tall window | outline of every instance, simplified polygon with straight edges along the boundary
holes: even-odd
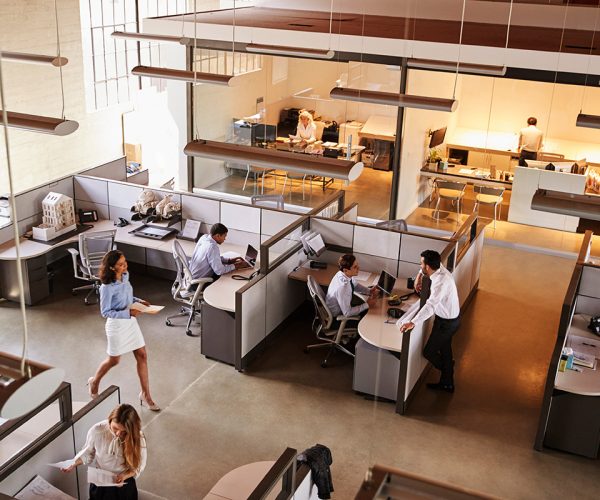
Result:
[[[194,62],[196,71],[210,73],[230,75],[238,75],[262,69],[262,56],[257,54],[243,53],[236,52],[235,54],[229,51],[225,51],[197,48],[195,52]]]

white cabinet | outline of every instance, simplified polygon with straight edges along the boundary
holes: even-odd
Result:
[[[511,162],[511,157],[507,155],[487,153],[476,151],[469,151],[468,156],[468,165],[474,167],[490,170],[492,165],[498,170],[510,170]]]

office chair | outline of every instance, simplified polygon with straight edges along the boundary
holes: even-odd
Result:
[[[398,219],[396,220],[392,220],[384,221],[376,223],[376,227],[380,228],[397,230],[398,231],[404,231],[404,232],[408,231],[407,222],[403,219]]]
[[[275,169],[271,168],[266,168],[253,166],[248,164],[247,167],[247,171],[242,189],[244,191],[246,187],[249,176],[253,173],[255,188],[259,177],[261,180],[261,194],[265,193],[264,192],[264,180],[266,175],[273,174],[274,185],[274,189],[276,189],[277,181],[276,175],[274,175]],[[256,193],[256,187],[255,190]]]
[[[255,195],[251,197],[251,204],[253,205],[279,209],[280,210],[284,210],[285,205],[283,195]]]
[[[352,328],[345,327],[349,320],[360,321],[360,316],[345,316],[341,315],[334,318],[326,304],[325,295],[322,288],[317,282],[314,277],[309,275],[308,277],[307,284],[315,309],[315,318],[313,319],[312,328],[317,338],[323,342],[309,345],[304,348],[304,352],[308,353],[310,349],[321,347],[329,346],[330,348],[325,358],[321,363],[321,367],[326,368],[329,358],[333,353],[337,349],[352,357],[355,355],[341,344],[347,338],[355,337],[358,331],[356,327]]]
[[[86,305],[91,305],[98,302],[98,293],[101,283],[98,274],[101,263],[104,256],[107,252],[116,248],[115,241],[116,230],[110,230],[108,231],[84,232],[79,234],[79,249],[69,248],[66,250],[71,254],[73,263],[74,277],[81,280],[88,282],[88,284],[83,286],[73,288],[72,292],[75,296],[79,290],[90,290],[84,300]],[[92,301],[91,296],[96,296],[96,300]]]
[[[308,174],[291,172],[286,172],[286,176],[284,180],[284,183],[282,191],[282,195],[285,195],[286,186],[289,179],[290,183],[289,182],[290,196],[293,188],[293,181],[298,180],[302,182],[302,200],[305,201],[305,186],[306,178]],[[311,198],[312,196],[312,183],[309,179],[311,192]]]
[[[474,209],[473,212],[478,211],[480,204],[493,205],[494,209],[493,223],[493,227],[496,228],[496,220],[501,217],[501,206],[503,199],[504,188],[498,188],[482,186],[474,186],[474,190],[476,194]],[[498,217],[496,213],[498,207]]]
[[[174,240],[172,252],[177,268],[177,275],[172,287],[171,292],[174,300],[183,304],[179,313],[167,317],[165,322],[167,326],[174,326],[170,319],[183,316],[188,316],[185,334],[192,337],[198,337],[199,335],[193,334],[190,327],[191,323],[200,312],[198,307],[203,297],[203,291],[208,284],[214,281],[212,278],[207,278],[193,279],[189,266],[189,261],[179,241]]]
[[[439,205],[442,198],[451,200],[453,205],[456,201],[457,210],[457,214],[461,213],[460,205],[465,192],[466,183],[447,181],[436,179],[436,186],[438,197],[433,214],[437,214],[437,216],[431,215],[435,218],[439,218]]]

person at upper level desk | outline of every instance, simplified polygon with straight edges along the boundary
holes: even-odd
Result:
[[[518,150],[520,154],[519,159],[519,166],[526,167],[525,160],[537,160],[538,153],[542,146],[543,132],[536,127],[537,121],[536,117],[529,117],[527,121],[528,126],[520,130],[519,137]]]
[[[225,242],[228,234],[228,229],[224,224],[216,223],[211,228],[210,233],[201,237],[197,243],[190,261],[190,269],[193,279],[198,279],[207,277],[211,277],[216,280],[222,275],[243,267],[245,267],[245,263],[241,257],[237,257],[232,259],[228,259],[221,257],[218,246]]]
[[[299,140],[308,143],[312,143],[316,141],[316,132],[317,128],[314,122],[312,115],[307,111],[302,111],[299,115],[299,119],[295,136],[292,134],[289,135],[290,139],[295,140]]]
[[[359,274],[359,266],[358,261],[354,255],[350,254],[345,254],[339,258],[338,263],[339,270],[334,276],[328,288],[326,299],[326,304],[329,308],[334,318],[340,315],[349,316],[363,316],[366,312],[374,303],[377,296],[377,292],[376,288],[368,288],[355,281],[355,277]],[[369,297],[366,303],[354,295],[354,292],[363,294]]]
[[[422,276],[426,274],[431,280],[430,294],[422,308],[419,302],[414,303],[397,323],[401,332],[414,328],[415,324],[422,323],[435,314],[435,319],[430,336],[423,350],[423,356],[430,361],[435,368],[441,371],[440,381],[436,383],[428,383],[426,387],[453,393],[455,389],[453,376],[454,370],[454,363],[451,344],[453,336],[460,326],[460,305],[456,286],[452,275],[441,263],[441,256],[437,251],[427,250],[421,253],[421,269],[415,281],[415,291],[420,292],[422,285]]]

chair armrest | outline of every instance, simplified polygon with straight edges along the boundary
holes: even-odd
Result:
[[[71,254],[73,267],[74,277],[80,277],[80,275],[78,271],[77,260],[78,254],[79,256],[79,251],[73,248],[67,248],[67,251]]]
[[[79,255],[79,251],[73,248],[67,248],[67,250],[72,256],[76,256]]]
[[[210,283],[214,281],[213,278],[198,278],[200,279],[195,279],[190,282],[193,286],[195,284],[199,284],[203,283],[206,284]],[[199,288],[201,288],[200,286]]]

